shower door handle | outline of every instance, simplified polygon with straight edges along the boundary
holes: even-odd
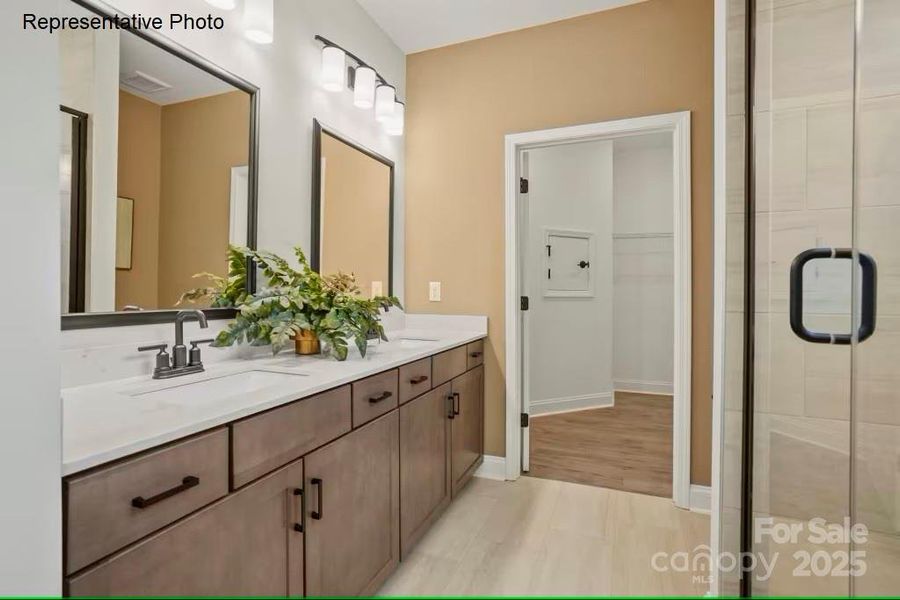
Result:
[[[813,248],[802,252],[793,260],[790,271],[790,285],[789,308],[791,328],[797,336],[808,342],[841,345],[849,345],[852,341],[852,334],[818,332],[807,329],[803,322],[803,273],[805,265],[812,260],[821,259],[853,259],[853,250],[848,248]],[[862,274],[861,317],[856,339],[861,342],[869,338],[875,332],[876,312],[877,270],[875,260],[869,255],[859,252],[858,256]]]

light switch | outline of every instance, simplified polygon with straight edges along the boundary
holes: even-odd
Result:
[[[383,295],[383,285],[382,281],[372,281],[371,286],[371,291],[372,297],[379,296]]]
[[[437,302],[441,301],[441,282],[429,282],[429,301],[433,302]]]

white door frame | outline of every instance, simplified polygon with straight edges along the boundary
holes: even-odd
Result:
[[[519,155],[523,150],[590,140],[611,139],[639,134],[666,133],[672,134],[674,190],[673,207],[674,257],[674,329],[673,484],[673,501],[678,507],[690,508],[690,424],[691,402],[691,242],[690,111],[670,113],[505,135],[505,273],[506,389],[506,479],[515,480],[520,476],[522,459],[520,418],[522,402],[522,332],[519,303],[521,293],[519,272],[520,236],[526,233],[518,231],[519,205]]]

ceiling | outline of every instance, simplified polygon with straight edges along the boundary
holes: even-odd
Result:
[[[356,0],[406,54],[551,22],[643,1],[639,0]]]
[[[121,88],[128,92],[142,97],[156,104],[163,105],[234,91],[236,88],[176,56],[134,35],[123,33],[120,37],[120,82],[139,71],[171,86],[171,88],[154,93],[147,94],[123,84]]]

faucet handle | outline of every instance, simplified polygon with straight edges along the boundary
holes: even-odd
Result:
[[[151,345],[146,345],[138,347],[138,351],[142,352],[147,351],[158,350],[160,354],[165,352],[168,346],[168,343],[161,343],[157,344]]]
[[[215,339],[209,338],[207,339],[194,340],[190,341],[191,347],[189,353],[189,360],[188,364],[192,366],[202,365],[201,355],[201,351],[198,344],[205,344],[212,343]]]
[[[165,343],[156,344],[137,347],[140,352],[157,350],[158,352],[155,358],[156,362],[156,369],[157,371],[170,368],[169,355],[166,351],[168,345]]]

